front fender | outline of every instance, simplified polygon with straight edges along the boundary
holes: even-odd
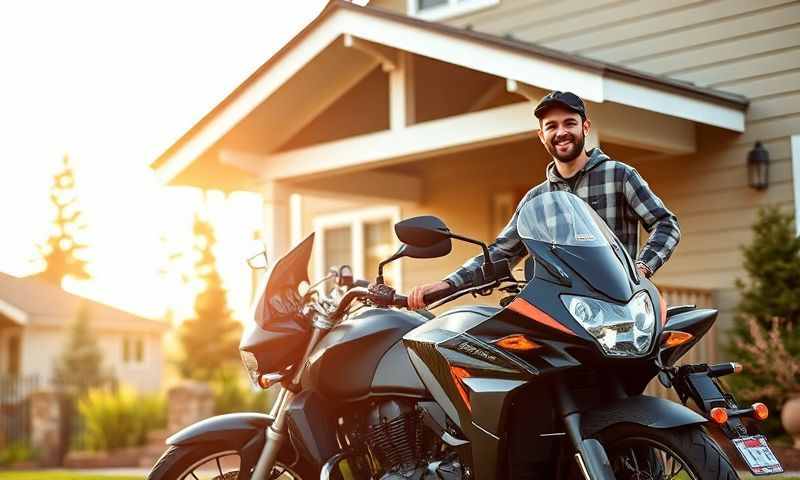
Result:
[[[167,445],[180,446],[202,443],[219,443],[234,450],[239,450],[259,434],[264,436],[266,430],[274,421],[273,417],[260,413],[234,413],[212,417],[191,425],[170,436],[166,441]]]
[[[581,413],[581,427],[584,437],[590,437],[602,430],[615,424],[632,423],[652,428],[663,429],[673,428],[681,426],[705,423],[707,419],[682,405],[671,401],[660,398],[641,395],[626,398]]]

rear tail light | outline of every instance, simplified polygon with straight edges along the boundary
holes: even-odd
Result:
[[[725,408],[717,407],[711,409],[710,416],[713,421],[718,424],[724,424],[728,419],[728,414]]]
[[[753,417],[758,420],[762,421],[767,419],[769,415],[769,411],[767,406],[761,402],[757,402],[752,405],[753,411]]]

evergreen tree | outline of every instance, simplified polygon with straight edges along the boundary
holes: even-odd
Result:
[[[740,298],[731,334],[729,350],[734,360],[746,366],[742,374],[726,377],[726,381],[734,390],[741,403],[761,400],[777,413],[790,382],[781,381],[778,377],[786,373],[776,369],[790,369],[800,358],[800,239],[796,235],[792,214],[782,212],[778,207],[768,207],[759,211],[758,218],[753,226],[754,236],[752,242],[743,248],[744,268],[747,273],[747,282],[738,278],[736,285],[740,292]],[[779,433],[778,415],[772,415],[763,427],[767,433]],[[781,352],[784,365],[774,365],[776,355]]]
[[[178,365],[181,373],[184,377],[200,380],[211,380],[215,374],[227,365],[239,362],[238,339],[241,328],[240,323],[233,318],[227,304],[226,292],[222,284],[222,280],[216,267],[216,259],[213,251],[216,241],[212,225],[196,216],[194,226],[195,245],[194,250],[197,255],[195,266],[195,276],[203,285],[203,289],[195,299],[195,317],[184,321],[180,327],[179,339],[183,352],[183,356]]]
[[[753,225],[754,235],[752,243],[743,249],[744,267],[750,280],[746,282],[739,279],[736,284],[741,293],[741,298],[737,310],[737,333],[746,334],[745,319],[754,318],[767,329],[773,317],[778,317],[786,321],[791,326],[796,326],[800,320],[800,237],[796,237],[793,214],[783,213],[778,207],[769,207],[759,211],[758,221]]]
[[[69,327],[69,337],[66,347],[62,352],[54,368],[55,375],[54,380],[55,384],[64,388],[71,393],[81,395],[85,393],[91,388],[103,386],[112,380],[111,375],[107,374],[102,365],[102,353],[91,329],[88,309],[85,303],[80,305],[76,318]]]
[[[45,269],[37,275],[49,282],[60,286],[65,276],[83,280],[90,278],[87,268],[86,261],[80,258],[80,252],[87,247],[76,239],[86,227],[82,220],[82,212],[78,209],[74,171],[66,154],[63,159],[63,165],[60,171],[53,176],[53,181],[50,192],[50,200],[55,209],[55,216],[52,232],[44,244],[39,246],[39,251],[45,263]]]

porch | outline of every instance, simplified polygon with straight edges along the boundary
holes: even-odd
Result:
[[[0,377],[15,377],[22,374],[22,338],[24,325],[27,323],[27,315],[23,312],[8,304],[0,300]]]

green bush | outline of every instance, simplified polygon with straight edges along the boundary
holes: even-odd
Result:
[[[242,374],[232,370],[223,370],[216,375],[211,384],[214,394],[214,413],[218,415],[227,413],[244,412],[263,412],[269,407],[272,397],[269,392],[261,390],[255,391],[251,385]]]
[[[107,450],[146,444],[148,432],[166,427],[166,405],[162,396],[139,394],[129,387],[121,387],[114,391],[97,389],[91,390],[79,402],[79,411],[84,423],[86,447],[92,450]]]
[[[35,453],[32,448],[20,442],[13,442],[0,450],[0,466],[9,466],[19,462],[31,460],[35,459]]]
[[[800,357],[800,239],[796,234],[793,215],[772,206],[759,211],[758,218],[753,227],[753,241],[743,248],[743,265],[748,278],[737,280],[736,284],[741,294],[728,350],[733,359],[744,364],[745,368],[741,374],[726,378],[726,383],[732,387],[740,404],[761,401],[767,404],[771,412],[770,418],[761,425],[764,432],[772,436],[781,435],[780,408],[785,399],[798,392]]]

